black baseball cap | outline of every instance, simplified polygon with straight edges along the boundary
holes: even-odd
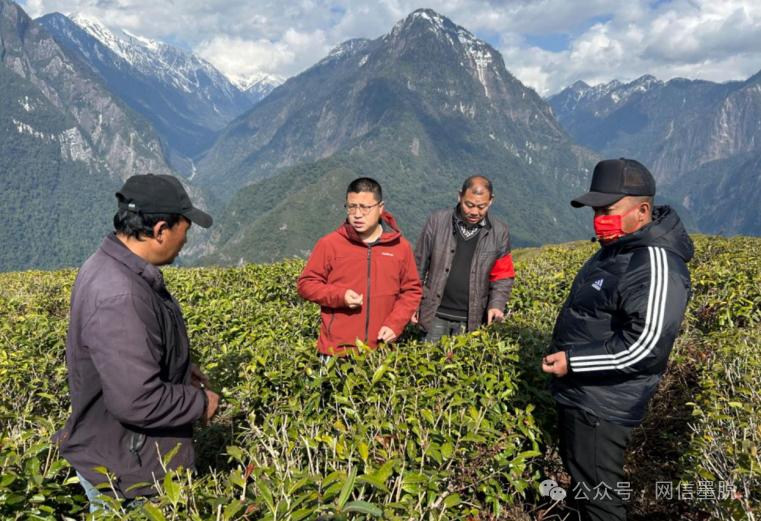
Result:
[[[655,180],[647,168],[636,160],[621,158],[601,161],[595,166],[589,192],[572,199],[571,206],[578,208],[583,206],[596,207],[606,207],[626,196],[654,196],[656,191]]]
[[[116,195],[119,201],[119,208],[146,214],[180,214],[201,227],[209,228],[214,221],[210,215],[193,206],[187,192],[175,176],[149,174],[130,176]]]

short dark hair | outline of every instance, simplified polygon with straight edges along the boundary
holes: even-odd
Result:
[[[482,175],[472,175],[465,180],[462,186],[460,194],[463,195],[466,191],[471,189],[477,184],[485,186],[489,193],[490,197],[493,197],[493,186],[491,181],[486,177]]]
[[[145,237],[153,237],[153,227],[158,223],[162,221],[166,222],[169,228],[173,228],[184,217],[179,214],[146,214],[125,209],[119,209],[115,215],[113,220],[115,231],[120,234],[140,240]]]
[[[645,196],[630,196],[631,198],[636,200],[639,204],[644,203],[648,203],[650,206],[650,215],[652,216],[653,211],[654,207],[654,196],[647,195]]]
[[[369,192],[374,194],[375,200],[379,202],[383,201],[381,185],[374,179],[367,177],[362,177],[356,179],[349,184],[346,194],[353,193]]]

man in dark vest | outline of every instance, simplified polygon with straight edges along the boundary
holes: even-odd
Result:
[[[488,178],[481,176],[472,176],[466,179],[458,196],[458,204],[453,208],[436,211],[427,219],[415,249],[415,258],[420,278],[423,283],[423,298],[418,312],[413,318],[426,332],[426,341],[436,342],[443,336],[477,329],[481,325],[503,320],[506,304],[510,295],[515,275],[511,253],[509,229],[506,224],[489,216],[488,211],[494,199],[493,186]]]

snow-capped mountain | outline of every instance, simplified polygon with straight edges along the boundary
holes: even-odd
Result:
[[[240,94],[240,90],[212,65],[194,54],[179,48],[134,34],[126,30],[110,30],[96,19],[82,14],[70,16],[71,20],[135,68],[139,72],[147,76],[155,76],[165,83],[189,93],[197,92],[210,102],[215,102],[217,97],[221,95],[231,100]]]
[[[260,100],[285,81],[283,77],[276,75],[265,73],[260,73],[246,77],[231,77],[230,80],[240,90],[246,92],[256,101]]]
[[[70,18],[58,13],[52,13],[38,19],[68,54],[89,67],[102,78],[110,90],[123,99],[132,109],[146,117],[154,126],[162,138],[175,167],[188,174],[193,166],[188,160],[198,156],[214,141],[217,132],[233,119],[253,106],[260,98],[259,94],[244,92],[211,64],[188,51],[121,30],[112,30],[92,17],[77,14]]]
[[[604,117],[608,114],[627,102],[632,96],[644,94],[654,88],[660,87],[664,84],[652,75],[645,75],[629,83],[623,83],[617,80],[613,80],[607,83],[591,86],[582,81],[578,81],[557,94],[548,98],[548,100],[562,124],[567,115],[575,112],[581,108],[587,109],[593,106],[596,117]]]
[[[341,202],[346,184],[353,178],[368,174],[381,182],[389,205],[408,238],[417,236],[430,210],[452,205],[452,195],[466,174],[476,172],[492,177],[499,195],[491,211],[497,216],[509,216],[514,244],[535,244],[585,236],[588,224],[580,212],[574,212],[567,201],[581,189],[593,162],[589,153],[573,145],[553,117],[547,103],[508,72],[500,52],[433,10],[423,9],[412,12],[384,35],[373,40],[354,39],[337,46],[322,60],[277,88],[251,110],[230,123],[199,164],[195,183],[230,201],[227,212],[220,216],[214,263],[241,259],[262,261],[302,254],[314,245],[314,239],[345,218]],[[535,220],[536,212],[553,217]]]

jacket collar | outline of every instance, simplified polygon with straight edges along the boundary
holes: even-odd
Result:
[[[452,215],[452,221],[455,228],[458,224],[462,224],[465,227],[469,227],[471,228],[475,226],[487,229],[488,231],[492,227],[487,213],[483,219],[479,222],[473,225],[466,222],[461,217],[459,209],[459,205],[456,205],[453,210]]]
[[[383,227],[383,232],[380,238],[374,244],[387,244],[399,239],[401,232],[395,219],[391,213],[384,211],[381,215],[381,223]],[[367,246],[361,239],[356,231],[349,224],[347,219],[336,231],[350,241],[359,244]]]
[[[131,271],[145,280],[155,291],[160,292],[165,291],[165,286],[162,273],[159,268],[151,264],[129,250],[117,237],[114,231],[105,237],[101,245],[100,249],[107,255],[124,265]]]

